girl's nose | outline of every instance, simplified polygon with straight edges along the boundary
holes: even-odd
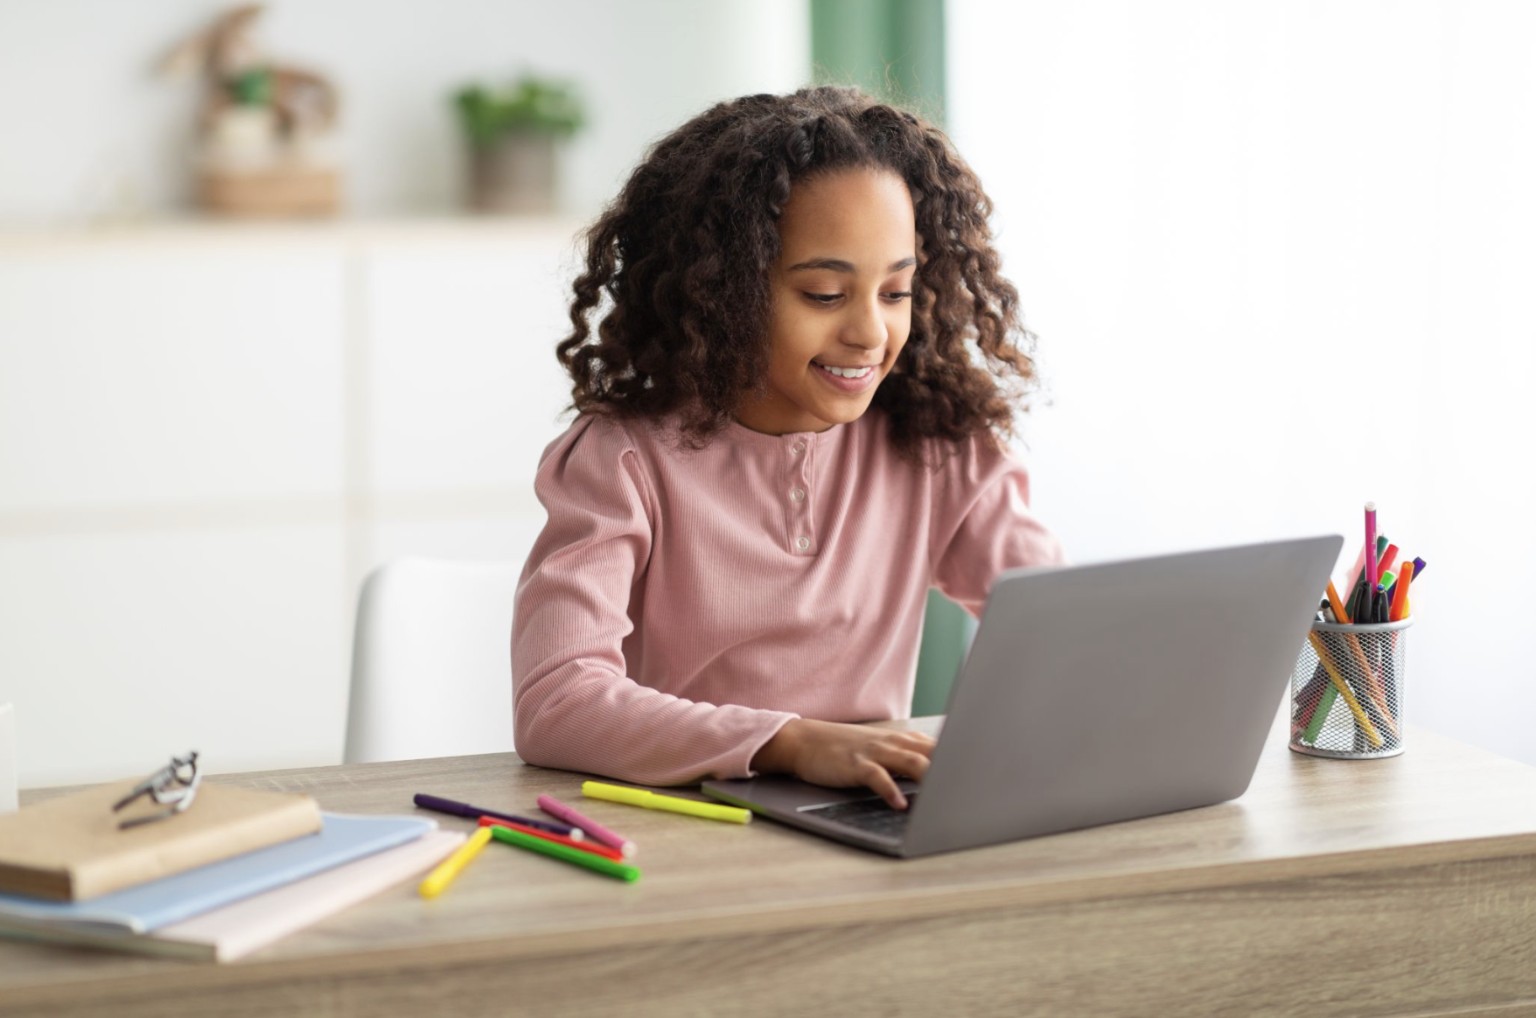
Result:
[[[867,304],[861,303],[851,313],[851,318],[844,323],[841,339],[847,344],[866,348],[877,348],[885,343],[888,337],[888,327],[882,310],[878,304]]]

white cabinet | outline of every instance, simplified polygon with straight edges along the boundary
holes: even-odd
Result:
[[[53,245],[32,254],[19,245],[0,246],[0,513],[71,511],[110,515],[114,509],[227,505],[233,501],[271,497],[335,498],[341,492],[344,293],[341,252],[311,249],[246,251],[242,246],[170,244],[145,248],[118,239],[97,244]]]
[[[329,763],[340,760],[355,591],[368,569],[406,553],[521,559],[543,522],[530,485],[538,453],[557,432],[569,391],[552,349],[568,329],[564,306],[575,262],[575,224],[474,222],[273,227],[158,227],[98,234],[0,237],[0,701],[16,704],[22,786],[105,779],[148,770],[173,752],[197,747],[213,771]]]

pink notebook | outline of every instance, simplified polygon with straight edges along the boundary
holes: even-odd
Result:
[[[466,840],[467,835],[453,831],[433,830],[408,842],[160,928],[145,935],[84,928],[37,930],[32,934],[37,939],[60,943],[106,947],[120,950],[224,962],[238,959],[432,868]],[[27,936],[25,928],[17,928],[7,935]]]

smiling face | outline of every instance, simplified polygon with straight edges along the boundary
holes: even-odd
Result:
[[[890,171],[852,168],[815,177],[796,183],[778,221],[782,255],[771,271],[771,308],[768,326],[769,366],[764,388],[749,395],[736,415],[737,422],[753,430],[769,434],[820,431],[861,417],[907,341],[911,326],[911,289],[915,265],[916,234],[913,204],[906,184]]]

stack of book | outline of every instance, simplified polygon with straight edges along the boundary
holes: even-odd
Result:
[[[62,795],[0,817],[0,935],[222,961],[233,960],[434,866],[465,839],[462,833],[439,831],[434,821],[419,817],[357,816],[323,813],[309,796],[241,788],[204,780],[190,809],[162,820],[120,830],[112,805],[137,783],[129,780]]]

